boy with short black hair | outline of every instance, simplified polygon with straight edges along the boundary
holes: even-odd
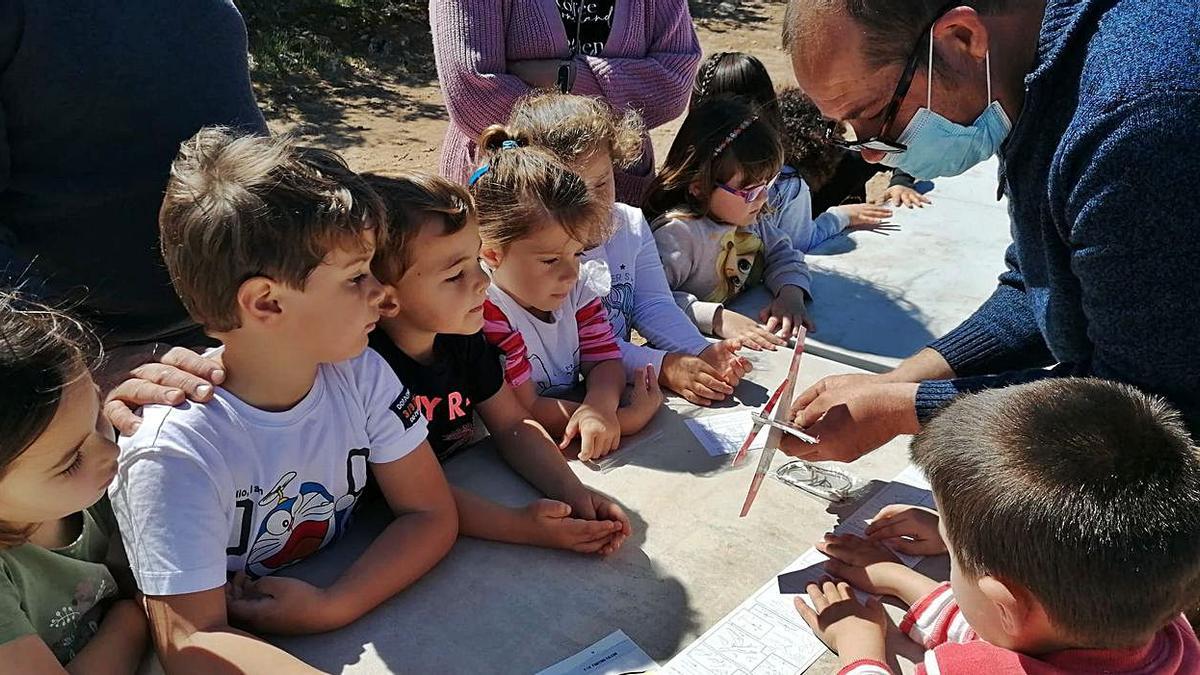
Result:
[[[617,504],[585,487],[571,470],[558,447],[505,381],[501,353],[483,337],[483,309],[489,278],[479,264],[481,242],[472,199],[466,189],[441,177],[414,173],[403,177],[365,176],[385,203],[388,212],[386,243],[377,249],[372,267],[385,289],[380,328],[372,334],[371,344],[411,388],[429,423],[431,446],[444,462],[480,436],[473,423],[477,413],[491,433],[501,457],[546,497],[521,508],[501,506],[463,488],[452,488],[458,509],[460,533],[493,540],[604,554],[615,552],[630,532],[629,520]]]
[[[1177,412],[1161,400],[1122,384],[1093,379],[1049,379],[963,397],[937,416],[913,442],[912,458],[930,480],[941,517],[940,530],[950,552],[951,581],[942,585],[902,565],[882,545],[851,537],[830,538],[819,547],[834,558],[827,570],[864,591],[897,596],[911,607],[900,628],[929,649],[917,673],[1200,673],[1200,643],[1180,612],[1192,603],[1200,573],[1200,458]],[[797,599],[799,612],[841,657],[845,672],[860,675],[889,673],[882,654],[886,619],[877,600],[859,607],[845,582],[808,586],[816,611]]]
[[[457,516],[449,489],[425,437],[427,428],[414,399],[378,355],[366,348],[384,295],[369,266],[386,214],[378,196],[332,152],[296,146],[286,139],[239,136],[225,129],[207,128],[183,144],[173,165],[160,217],[162,251],[175,288],[192,317],[224,345],[210,355],[221,360],[227,376],[209,404],[149,407],[136,434],[121,440],[120,471],[110,490],[134,574],[145,600],[158,652],[168,672],[295,672],[307,669],[287,653],[231,627],[231,622],[272,633],[315,633],[346,625],[418,579],[446,554],[457,535]],[[271,574],[332,544],[346,529],[370,472],[396,518],[334,583],[324,588]]]

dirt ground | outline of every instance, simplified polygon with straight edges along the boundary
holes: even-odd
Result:
[[[339,151],[356,170],[390,173],[408,170],[436,171],[442,138],[448,121],[429,48],[428,35],[401,36],[391,50],[404,53],[402,64],[374,65],[337,83],[279,83],[259,87],[259,97],[274,132],[292,132],[308,143]],[[704,55],[720,51],[744,51],[758,56],[769,69],[777,87],[795,83],[789,62],[780,48],[780,29],[785,2],[781,0],[692,0],[692,9]],[[681,119],[655,129],[652,134],[658,157],[664,157]]]

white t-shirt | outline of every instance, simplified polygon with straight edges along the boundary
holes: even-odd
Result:
[[[243,570],[252,577],[264,576],[315,553],[342,535],[367,480],[368,464],[398,461],[426,440],[426,423],[412,395],[378,354],[369,349],[354,360],[320,366],[312,389],[295,407],[283,412],[267,412],[250,406],[220,387],[211,402],[170,407],[158,405],[143,409],[143,423],[134,436],[120,439],[119,473],[108,491],[140,591],[149,595],[178,595],[222,587],[229,573]]]
[[[584,253],[585,260],[605,260],[611,275],[610,291],[602,300],[618,341],[627,375],[631,379],[636,369],[652,364],[660,372],[662,360],[668,351],[697,355],[706,349],[710,344],[678,305],[668,284],[655,240],[640,209],[621,203],[615,203],[612,213],[614,235],[602,245]],[[630,342],[631,329],[636,329],[650,345],[635,345]]]

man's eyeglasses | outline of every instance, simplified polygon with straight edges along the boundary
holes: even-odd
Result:
[[[877,134],[861,140],[856,138],[853,129],[848,125],[831,122],[826,129],[825,138],[827,143],[843,149],[858,152],[869,150],[888,153],[899,153],[908,150],[906,145],[888,138],[891,127],[902,103],[908,93],[925,45],[924,39],[933,39],[930,34],[934,24],[949,11],[961,5],[961,1],[955,1],[947,4],[937,11],[926,27],[913,48],[884,115],[882,126]]]
[[[772,187],[778,178],[778,174],[769,181],[758,186],[747,189],[734,188],[724,183],[717,182],[717,187],[729,193],[741,198],[748,204],[755,202],[757,200]]]

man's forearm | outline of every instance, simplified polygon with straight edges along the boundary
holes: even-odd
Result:
[[[955,377],[955,373],[949,364],[941,354],[935,350],[927,347],[904,360],[895,369],[883,375],[884,380],[894,382],[902,382],[919,383],[926,380],[933,380],[950,379]]]

